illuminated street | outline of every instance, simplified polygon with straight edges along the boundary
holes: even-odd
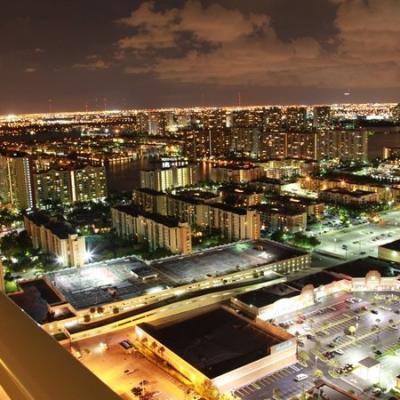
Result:
[[[318,251],[329,254],[335,254],[345,259],[349,259],[370,256],[378,256],[377,246],[400,239],[400,227],[394,218],[398,218],[398,212],[395,215],[386,215],[382,218],[386,221],[382,224],[367,224],[345,228],[341,230],[320,235],[318,237],[321,243],[317,248]]]

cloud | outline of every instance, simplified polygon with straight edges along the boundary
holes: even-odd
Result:
[[[91,55],[87,57],[86,58],[85,62],[81,63],[77,63],[73,65],[73,68],[91,70],[104,70],[109,68],[110,67],[109,63],[106,62],[98,56],[96,55]]]
[[[254,85],[281,87],[356,88],[383,88],[400,86],[400,0],[328,0],[336,4],[337,10],[334,22],[337,32],[329,39],[329,46],[309,37],[303,37],[290,41],[282,41],[273,29],[269,15],[245,13],[237,9],[228,9],[216,4],[205,6],[199,1],[189,0],[180,9],[157,10],[154,2],[145,2],[128,17],[117,22],[135,31],[118,42],[119,51],[124,53],[125,71],[131,74],[155,74],[159,79],[185,83],[209,83],[223,85]],[[185,41],[185,35],[191,39]]]
[[[188,0],[181,9],[175,8],[163,11],[156,11],[154,2],[145,2],[137,9],[133,11],[129,17],[120,19],[118,23],[138,30],[135,34],[122,38],[118,43],[120,48],[140,50],[146,49],[175,48],[181,35],[187,33],[192,35],[194,41],[216,44],[232,42],[244,36],[253,34],[258,30],[263,30],[267,25],[270,19],[265,15],[252,14],[246,15],[237,10],[229,10],[217,4],[205,7],[197,0]]]
[[[37,71],[38,70],[34,67],[27,67],[26,69],[25,67],[25,72],[28,73],[33,73]]]

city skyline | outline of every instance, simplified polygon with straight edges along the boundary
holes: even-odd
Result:
[[[0,16],[0,309],[0,400],[374,400],[400,399],[400,0],[84,0],[22,0],[4,4]]]
[[[91,1],[71,7],[65,2],[33,4],[25,0],[22,8],[9,3],[1,18],[3,37],[10,38],[0,46],[1,70],[4,80],[0,102],[0,114],[59,111],[231,105],[393,102],[398,101],[399,77],[398,20],[400,5],[394,0],[346,0],[306,0],[295,2],[270,0],[262,3],[217,0],[209,1],[180,0],[157,3],[146,1],[122,1],[113,4],[104,0],[96,3]]]

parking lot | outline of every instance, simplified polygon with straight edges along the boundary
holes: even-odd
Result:
[[[245,241],[218,247],[194,254],[190,256],[178,256],[164,260],[156,261],[151,264],[160,274],[176,284],[181,284],[206,279],[211,276],[219,276],[237,271],[243,271],[255,267],[274,263],[288,258],[295,257],[304,254],[301,251],[281,245],[279,243],[267,240],[257,240],[253,241]]]
[[[131,329],[127,329],[116,333],[104,335],[76,342],[69,350],[89,369],[125,400],[134,400],[139,398],[134,394],[134,390],[141,389],[147,394],[149,400],[153,399],[162,400],[185,400],[187,397],[186,392],[187,388],[138,352],[133,349],[128,351],[123,348],[119,343],[125,340],[134,341]]]
[[[274,389],[279,388],[283,399],[287,399],[295,395],[300,391],[310,389],[314,384],[309,380],[305,382],[296,382],[295,377],[305,369],[301,364],[298,363],[281,370],[273,374],[271,374],[258,380],[235,391],[235,395],[243,399],[256,400],[262,400],[268,398],[272,398]]]
[[[273,390],[279,388],[283,398],[287,399],[313,387],[313,383],[316,369],[327,380],[340,387],[362,395],[366,399],[380,398],[387,399],[391,396],[385,392],[395,385],[396,376],[400,374],[400,354],[399,329],[400,297],[391,293],[358,293],[354,296],[347,293],[340,293],[326,298],[320,304],[304,309],[300,312],[288,314],[276,319],[274,323],[285,327],[294,335],[298,337],[300,363],[281,370],[236,390],[236,394],[243,400],[260,400],[272,398]],[[379,379],[374,387],[366,377],[358,363],[369,356],[380,363]],[[308,379],[297,383],[294,378],[300,373],[308,374]]]
[[[372,256],[376,257],[378,252],[378,246],[382,245],[400,238],[400,226],[388,222],[380,224],[367,224],[350,227],[334,232],[330,232],[325,234],[317,235],[318,239],[321,243],[316,249],[329,254],[335,254],[347,259],[350,259],[359,257]]]
[[[123,259],[117,259],[88,265],[83,268],[69,268],[48,273],[47,277],[54,286],[60,291],[67,301],[73,305],[76,309],[80,309],[98,305],[108,303],[114,300],[131,298],[146,294],[155,287],[167,287],[167,282],[160,278],[152,279],[148,282],[140,279],[135,275],[135,271],[139,271],[148,268],[144,263],[133,257],[127,257]]]

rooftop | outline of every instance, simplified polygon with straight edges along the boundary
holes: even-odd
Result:
[[[294,280],[288,282],[288,286],[289,285],[300,290],[304,287],[310,284],[317,288],[323,285],[327,285],[333,282],[340,280],[341,279],[328,272],[323,271]]]
[[[240,207],[236,207],[232,206],[222,203],[215,203],[211,206],[214,208],[216,208],[229,212],[242,215],[246,215],[247,213],[247,209]]]
[[[396,240],[382,245],[379,246],[381,247],[389,250],[400,251],[400,240]]]
[[[248,185],[244,186],[232,184],[228,184],[220,187],[219,190],[225,193],[241,195],[247,195],[263,193],[263,190],[253,185]]]
[[[300,291],[297,289],[289,286],[281,283],[276,285],[264,287],[260,289],[242,294],[236,298],[245,304],[259,308],[264,307],[284,298],[290,298],[299,295]]]
[[[73,235],[77,234],[76,230],[69,224],[65,222],[59,221],[51,221],[44,226],[48,229],[58,237],[61,239],[68,239],[69,235]]]
[[[321,179],[326,179],[338,181],[344,180],[344,181],[353,183],[362,184],[370,184],[374,186],[385,186],[386,182],[382,181],[378,181],[372,177],[368,175],[357,175],[350,173],[334,172],[330,172],[325,175],[318,178]]]
[[[344,275],[353,278],[364,277],[368,272],[373,270],[379,272],[382,277],[395,277],[400,275],[400,265],[392,262],[386,261],[373,257],[366,257],[341,264],[328,268],[326,271]]]
[[[176,217],[166,216],[159,214],[147,212],[134,205],[121,205],[114,208],[120,211],[135,217],[142,216],[146,218],[150,219],[160,224],[171,228],[178,227],[180,222]]]
[[[287,196],[283,195],[285,196],[277,196],[272,198],[282,203],[284,203],[296,205],[310,205],[321,204],[322,202],[321,200],[312,198],[304,197]]]
[[[148,282],[144,282],[141,278],[150,274],[149,267],[141,261],[132,256],[126,258],[107,261],[88,265],[83,268],[70,268],[48,273],[47,278],[58,290],[75,309],[81,309],[143,295],[155,290],[161,290],[167,287],[166,282],[159,278],[155,278]]]
[[[307,253],[279,243],[267,240],[258,240],[256,241],[245,241],[219,247],[200,252],[187,256],[179,256],[173,257],[160,261],[154,261],[151,265],[163,274],[173,281],[179,283],[205,279],[210,276],[217,276],[253,268],[300,256]],[[279,275],[275,274],[271,279],[275,279]]]
[[[264,357],[270,354],[270,347],[279,343],[278,339],[268,334],[254,325],[222,308],[214,310],[177,322],[172,325],[157,326],[149,324],[143,324],[139,326],[175,353],[211,379]]]
[[[177,196],[182,196],[186,198],[199,199],[204,200],[202,201],[218,198],[216,197],[220,197],[215,193],[202,190],[183,190],[176,193]]]
[[[276,205],[264,204],[260,204],[252,207],[252,208],[265,214],[274,214],[289,215],[293,216],[297,215],[301,215],[305,213],[304,209],[302,209],[297,205]]]
[[[348,190],[344,188],[333,188],[329,189],[326,189],[321,191],[321,193],[325,193],[323,192],[330,193],[336,193],[344,195],[348,195],[353,197],[357,197],[359,198],[367,195],[374,194],[375,194],[375,192],[360,190]]]
[[[41,212],[34,213],[30,213],[25,216],[30,220],[36,225],[40,226],[44,226],[61,239],[67,239],[69,235],[77,234],[76,230],[68,223],[60,218],[57,217],[51,218],[46,214]]]

